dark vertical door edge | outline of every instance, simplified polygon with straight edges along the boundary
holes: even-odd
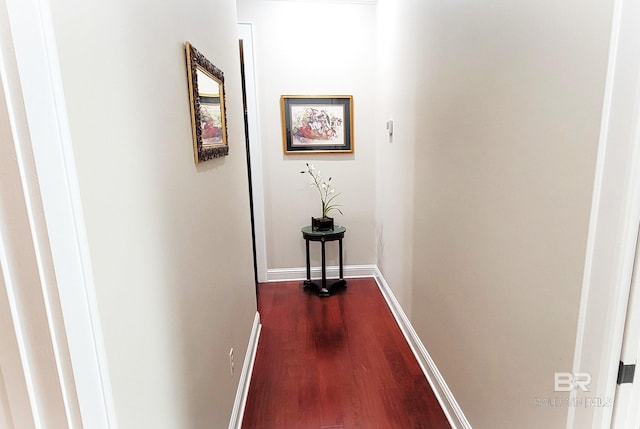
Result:
[[[254,284],[256,296],[258,292],[257,261],[256,250],[255,227],[254,213],[253,194],[251,170],[250,143],[249,136],[248,113],[247,109],[246,90],[245,74],[243,41],[239,39],[240,66],[241,70],[242,94],[244,118],[245,142],[247,158],[248,186],[249,190],[249,197],[251,220],[252,246],[253,254]]]

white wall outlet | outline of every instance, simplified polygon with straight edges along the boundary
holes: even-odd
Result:
[[[230,372],[231,375],[234,375],[235,366],[234,355],[234,351],[232,347],[229,352],[229,356]]]

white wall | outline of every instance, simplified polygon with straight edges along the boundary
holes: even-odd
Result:
[[[375,264],[374,216],[375,208],[375,129],[384,129],[384,124],[375,122],[375,40],[374,36],[375,6],[369,5],[250,0],[238,0],[238,15],[240,22],[253,22],[255,59],[264,178],[267,256],[268,269],[298,267],[305,265],[304,243],[299,228],[310,223],[310,217],[320,215],[321,207],[317,192],[309,187],[307,178],[298,173],[305,168],[305,162],[312,162],[325,178],[332,176],[344,216],[334,212],[336,223],[347,227],[344,245],[344,264]],[[280,95],[354,95],[354,154],[284,155],[281,130]],[[327,246],[328,264],[337,264],[337,246]],[[319,265],[319,251],[312,249],[312,264]]]
[[[422,24],[415,14],[415,7],[410,1],[400,2],[381,2],[377,6],[377,38],[378,42],[377,61],[377,123],[393,120],[393,135],[389,136],[384,128],[376,130],[376,172],[377,218],[376,228],[377,264],[407,315],[411,316],[412,304],[413,264],[414,258],[412,245],[414,236],[413,214],[414,210],[414,169],[422,167],[414,164],[416,146],[422,138],[422,130],[419,125],[419,114],[417,110],[417,96],[423,77],[417,68],[422,46]]]
[[[248,191],[237,39],[235,2],[231,0],[143,1],[84,2],[79,0],[52,0],[52,9],[84,212],[119,428],[193,428],[225,427],[229,421],[239,374],[229,375],[228,351],[233,346],[237,361],[243,358],[256,309],[253,281]],[[194,165],[184,47],[187,39],[225,73],[230,156]]]
[[[391,27],[380,29],[382,41],[394,38],[383,54],[397,52],[395,66],[381,67],[380,84],[389,82],[387,106],[392,106],[407,98],[406,81],[415,82],[414,118],[407,114],[408,125],[396,127],[398,141],[388,144],[378,137],[381,153],[392,152],[393,144],[413,146],[414,159],[381,155],[393,162],[394,168],[379,162],[380,222],[384,246],[380,259],[393,287],[403,296],[410,295],[412,322],[474,428],[519,427],[565,427],[567,407],[536,407],[536,399],[563,398],[552,389],[554,371],[571,371],[575,340],[606,69],[612,4],[589,2],[530,2],[523,4],[494,1],[428,2],[379,0],[381,22],[402,22],[409,33],[398,36]],[[406,187],[412,188],[412,196],[393,194],[389,181],[399,181],[394,171],[414,172]],[[410,200],[413,205],[412,213],[398,213],[407,226],[395,225],[392,212],[384,206],[396,200]],[[394,283],[412,277],[412,292]],[[408,269],[405,254],[414,258]]]

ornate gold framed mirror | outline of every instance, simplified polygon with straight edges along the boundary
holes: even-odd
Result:
[[[199,162],[228,155],[228,150],[224,81],[224,73],[213,64],[188,42],[185,43],[187,63],[189,92],[195,162]]]

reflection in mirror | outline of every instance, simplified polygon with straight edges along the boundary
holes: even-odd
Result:
[[[186,42],[187,65],[192,122],[195,158],[196,163],[217,157],[228,155],[228,147],[226,127],[226,115],[224,85],[224,74],[188,42]]]
[[[198,95],[200,103],[199,109],[200,117],[200,123],[202,143],[204,146],[214,144],[223,144],[222,123],[222,117],[220,99],[220,84],[217,80],[212,78],[198,66],[196,71],[198,86]]]

